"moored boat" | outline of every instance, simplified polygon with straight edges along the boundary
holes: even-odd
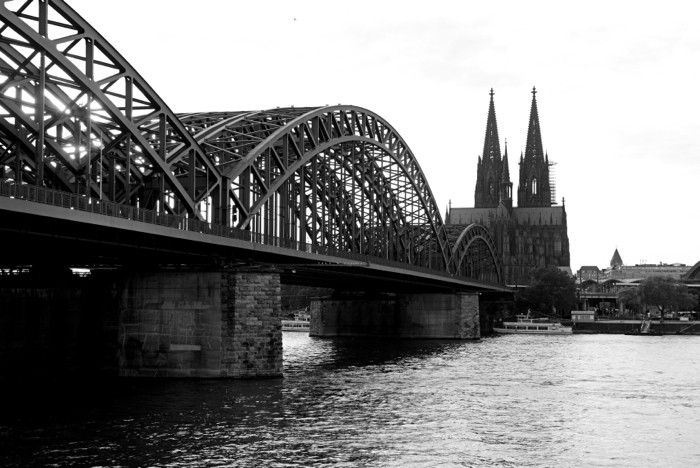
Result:
[[[548,318],[530,318],[528,313],[527,315],[516,315],[516,321],[504,321],[502,326],[493,328],[494,332],[501,334],[537,334],[560,335],[566,335],[574,333],[572,326],[563,326],[560,322],[554,321]]]
[[[282,319],[282,331],[309,332],[310,330],[310,317],[307,310],[297,311],[291,319]]]

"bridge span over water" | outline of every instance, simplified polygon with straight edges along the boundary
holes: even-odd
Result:
[[[403,317],[394,327],[425,328],[432,328],[430,312],[415,304],[429,303],[444,311],[442,321],[461,321],[478,301],[468,295],[480,292],[505,292],[499,259],[487,229],[475,224],[461,232],[449,233],[417,159],[400,133],[378,114],[358,106],[333,106],[252,111],[175,114],[119,52],[62,0],[20,0],[0,3],[0,241],[5,248],[0,263],[6,271],[43,270],[59,265],[103,271],[98,289],[118,284],[119,334],[118,367],[123,375],[140,375],[127,355],[139,355],[140,362],[166,357],[166,375],[213,375],[234,376],[276,374],[281,368],[279,320],[279,281],[330,287],[348,292],[403,294],[400,299],[316,303],[317,333],[328,333],[330,321],[339,331],[344,323],[357,334],[360,322],[347,316],[383,315],[376,304]],[[220,315],[183,334],[177,329],[163,330],[165,320],[186,322],[214,306]],[[202,336],[233,317],[230,329],[218,338],[218,354],[203,358]],[[466,337],[463,324],[432,334]],[[226,362],[220,365],[208,363],[198,370],[189,368],[195,359]],[[193,282],[199,285],[190,297],[182,292]],[[250,373],[241,368],[241,363],[255,362]],[[244,285],[259,285],[246,293],[238,290]],[[143,342],[156,339],[157,352]],[[173,370],[172,361],[191,363]],[[201,296],[201,288],[216,292]]]

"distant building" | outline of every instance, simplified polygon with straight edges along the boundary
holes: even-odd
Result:
[[[593,281],[597,282],[601,279],[602,274],[601,270],[596,266],[582,266],[577,272],[577,278],[579,282]]]
[[[483,154],[478,158],[474,208],[454,208],[449,206],[445,218],[449,234],[456,238],[464,227],[476,223],[486,226],[489,230],[502,261],[507,285],[527,284],[531,271],[539,267],[554,266],[561,268],[571,274],[566,212],[564,203],[559,207],[556,201],[554,180],[550,173],[551,161],[543,149],[536,99],[534,87],[525,152],[520,154],[518,197],[517,207],[513,207],[513,185],[510,178],[507,146],[501,155],[493,95],[491,89]]]
[[[618,249],[616,248],[612,258],[611,257],[610,265],[611,269],[615,269],[620,267],[623,266],[623,262],[619,253]]]
[[[654,264],[638,264],[630,266],[624,264],[617,248],[616,248],[610,263],[610,268],[603,270],[601,275],[599,281],[617,280],[644,279],[653,276],[661,276],[679,279],[688,273],[691,267],[684,264],[678,263],[668,264],[664,263]]]
[[[612,314],[617,313],[617,298],[620,291],[631,288],[637,288],[646,279],[653,276],[671,277],[686,285],[691,293],[700,294],[700,261],[693,268],[681,263],[668,264],[664,263],[654,264],[638,264],[631,266],[625,265],[618,250],[616,248],[608,268],[599,271],[598,267],[590,266],[581,267],[577,272],[578,300],[578,307],[582,310],[596,310]],[[620,312],[625,313],[625,304],[620,304]],[[575,313],[579,315],[579,311],[572,311],[572,318]],[[593,276],[597,269],[598,273],[597,279]],[[577,319],[584,322],[585,317]]]

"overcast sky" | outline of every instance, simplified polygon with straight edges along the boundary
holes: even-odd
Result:
[[[341,103],[362,106],[382,116],[400,132],[415,154],[443,211],[450,199],[454,207],[473,207],[477,158],[482,152],[490,91],[493,87],[501,146],[508,140],[511,178],[517,193],[519,154],[524,151],[533,85],[536,89],[544,148],[556,165],[556,198],[566,200],[572,269],[585,265],[607,267],[616,247],[626,264],[679,262],[691,265],[700,260],[700,8],[695,1],[487,1],[352,1],[122,0],[118,1],[68,0],[137,70],[175,112],[252,110],[294,105],[298,107]]]

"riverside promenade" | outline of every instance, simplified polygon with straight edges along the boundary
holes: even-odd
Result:
[[[597,319],[596,321],[578,322],[574,321],[573,334],[631,334],[639,332],[641,320],[603,320]],[[652,320],[651,325],[651,332],[667,335],[700,335],[700,321],[665,320],[662,322],[659,320]]]

